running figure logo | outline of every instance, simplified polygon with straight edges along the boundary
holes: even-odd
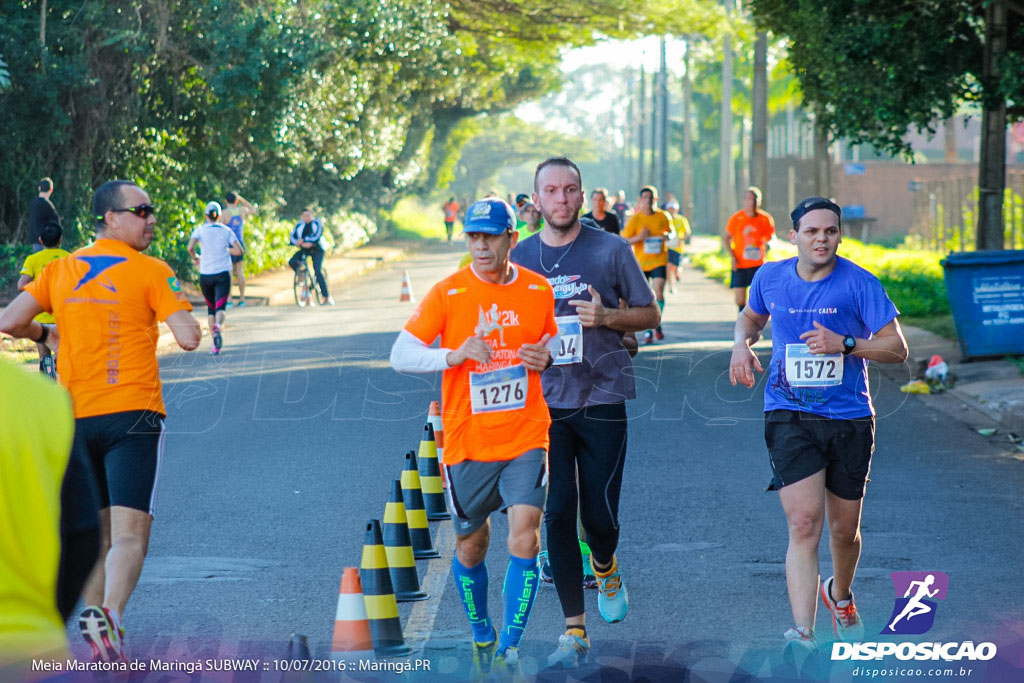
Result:
[[[486,314],[481,305],[479,311],[478,324],[474,332],[484,338],[494,331],[499,331],[499,336],[500,346],[504,347],[503,327],[499,322],[499,313],[498,304],[494,303]]]
[[[893,572],[891,576],[897,596],[892,615],[888,624],[881,634],[919,635],[928,631],[933,626],[937,604],[934,599],[943,600],[946,596],[949,580],[945,573],[936,571],[926,572]]]

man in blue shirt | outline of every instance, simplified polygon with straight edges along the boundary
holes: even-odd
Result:
[[[841,208],[820,196],[802,200],[791,213],[790,241],[798,247],[798,257],[764,264],[753,278],[749,300],[737,319],[730,369],[730,382],[752,388],[755,382],[754,371],[765,371],[750,346],[758,340],[768,320],[772,319],[772,355],[765,393],[765,437],[774,478],[768,490],[778,490],[789,528],[786,577],[795,626],[786,632],[785,656],[798,663],[815,650],[814,627],[819,588],[818,549],[823,523],[828,518],[834,575],[820,585],[821,599],[832,614],[833,630],[841,641],[858,641],[865,630],[855,606],[851,587],[861,550],[860,521],[864,492],[874,446],[874,410],[868,388],[867,362],[903,363],[909,352],[897,319],[899,313],[874,275],[836,254],[841,238]]]

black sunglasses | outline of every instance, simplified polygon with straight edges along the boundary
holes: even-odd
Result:
[[[125,212],[129,212],[143,219],[145,219],[154,214],[156,210],[155,206],[151,204],[141,204],[137,206],[110,210],[116,213]]]

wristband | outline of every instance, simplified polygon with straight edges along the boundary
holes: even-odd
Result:
[[[49,335],[49,329],[45,324],[41,324],[42,332],[38,339],[32,340],[36,343],[41,344],[45,343]]]

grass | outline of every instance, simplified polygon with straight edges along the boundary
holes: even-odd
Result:
[[[1021,376],[1024,376],[1024,357],[1016,356],[1006,356],[1005,360],[1009,362],[1017,368],[1018,372]]]
[[[4,337],[0,339],[0,359],[17,364],[21,364],[38,363],[39,358],[35,343],[25,339],[16,339]]]
[[[399,201],[389,218],[394,225],[396,238],[408,240],[446,240],[443,216],[440,207],[431,207],[414,198],[406,198]]]

